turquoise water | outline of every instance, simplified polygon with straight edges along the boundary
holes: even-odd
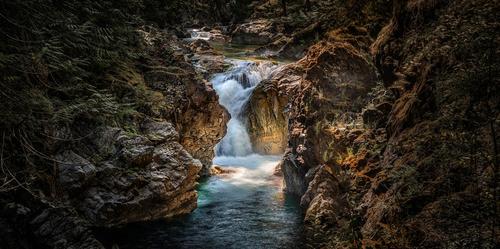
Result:
[[[278,68],[274,62],[235,58],[226,61],[233,66],[223,73],[214,75],[212,83],[219,96],[219,103],[227,109],[231,115],[226,135],[215,148],[217,154],[212,163],[233,172],[225,175],[213,176],[200,182],[198,189],[198,208],[190,214],[174,219],[128,225],[120,229],[98,233],[108,247],[117,246],[121,248],[202,248],[206,249],[217,248],[227,249],[232,248],[263,248],[267,249],[282,248],[302,248],[302,216],[298,200],[282,192],[282,178],[273,175],[274,170],[280,159],[280,156],[267,156],[252,154],[252,145],[245,126],[245,119],[242,115],[242,110],[256,85],[273,74]],[[226,54],[247,54],[246,50],[239,48],[230,48]],[[195,32],[193,36],[207,39],[209,34]]]
[[[242,157],[219,157],[214,160],[217,164],[236,171],[232,174],[212,177],[201,182],[198,188],[199,197],[198,202],[198,208],[191,214],[173,219],[147,223],[133,224],[106,235],[108,245],[116,244],[121,248],[300,248],[302,241],[301,235],[302,219],[301,211],[297,204],[298,200],[281,192],[281,179],[271,174],[280,157],[253,155]]]

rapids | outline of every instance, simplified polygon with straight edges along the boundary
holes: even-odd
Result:
[[[255,87],[263,80],[271,76],[279,67],[276,63],[252,60],[226,59],[232,66],[227,71],[214,75],[211,82],[219,97],[220,104],[226,108],[232,117],[227,125],[227,134],[215,148],[217,154],[212,163],[232,173],[215,176],[202,180],[198,188],[198,208],[188,215],[168,220],[130,225],[109,234],[107,239],[111,245],[116,243],[121,248],[270,248],[300,248],[301,244],[302,215],[296,199],[283,193],[281,178],[273,175],[274,169],[280,160],[280,156],[259,155],[252,152],[252,147],[242,111]],[[209,34],[192,32],[194,38],[207,39]]]

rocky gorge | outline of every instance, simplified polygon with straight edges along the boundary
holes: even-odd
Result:
[[[20,1],[3,4],[2,18],[10,22],[1,29],[9,34],[0,47],[2,76],[2,128],[0,200],[0,248],[412,248],[496,248],[498,244],[498,140],[500,97],[498,78],[498,1],[475,0],[287,1],[258,1],[141,1],[137,6],[108,0],[103,3],[71,1],[47,20],[44,10],[57,9],[55,4],[32,3],[36,12]],[[45,43],[15,47],[15,41],[22,38]],[[34,17],[33,23],[22,18],[26,13]],[[27,35],[19,26],[37,31]]]
[[[468,63],[448,57],[454,46],[462,53],[473,53],[450,40],[442,37],[452,30],[462,39],[471,39],[472,33],[485,32],[492,26],[475,26],[472,20],[466,21],[461,11],[475,9],[485,21],[493,6],[484,2],[483,8],[477,8],[477,3],[454,1],[393,1],[393,16],[375,37],[371,35],[374,2],[336,3],[336,11],[361,10],[361,17],[348,17],[349,27],[342,27],[342,18],[328,22],[321,20],[276,41],[263,49],[279,48],[274,56],[290,56],[287,50],[296,51],[304,46],[294,47],[296,36],[305,32],[321,35],[320,42],[308,41],[313,45],[304,50],[302,59],[290,65],[270,80],[262,83],[263,92],[255,92],[250,102],[260,103],[265,97],[268,101],[259,105],[265,109],[257,112],[250,108],[249,129],[263,130],[260,124],[265,123],[267,128],[280,127],[287,133],[287,147],[281,168],[285,183],[285,190],[301,197],[301,204],[306,210],[304,222],[309,241],[319,247],[334,248],[358,247],[369,248],[478,248],[492,246],[498,242],[494,222],[484,216],[460,232],[461,222],[490,208],[490,212],[496,212],[495,193],[498,151],[497,146],[498,113],[484,110],[483,115],[491,115],[490,128],[475,128],[491,134],[477,137],[480,141],[482,153],[489,154],[490,161],[475,162],[473,167],[462,160],[471,156],[465,144],[452,149],[448,147],[457,140],[429,134],[438,133],[461,137],[466,134],[461,128],[449,126],[453,116],[467,101],[470,109],[474,104],[449,88],[451,81],[461,81],[456,71],[447,69],[452,64],[461,68]],[[492,77],[482,90],[488,96],[484,101],[498,104],[498,88],[493,86]],[[463,201],[476,207],[476,211],[462,209]],[[257,143],[263,143],[267,137],[265,133],[253,139]],[[459,220],[446,220],[452,215],[461,215]],[[486,184],[479,187],[475,182],[479,178]],[[461,150],[463,154],[457,157],[449,157],[453,154]],[[465,22],[469,25],[460,29],[457,25]],[[486,22],[493,26],[499,24],[491,20]],[[474,172],[472,178],[465,168]],[[467,114],[462,112],[461,117],[466,120]],[[444,185],[452,187],[443,192]],[[267,113],[281,113],[274,116]],[[350,15],[346,13],[334,17]]]

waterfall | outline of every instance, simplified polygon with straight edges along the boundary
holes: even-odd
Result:
[[[225,136],[216,147],[216,156],[245,156],[252,153],[252,146],[242,115],[242,110],[249,99],[253,90],[261,81],[270,77],[277,66],[270,62],[259,62],[236,60],[227,60],[232,64],[232,68],[226,72],[215,75],[211,81],[219,97],[219,103],[227,109],[231,116],[231,118],[227,125],[227,132]]]
[[[188,33],[189,32],[191,37],[187,39],[192,40],[198,40],[196,39],[203,40],[207,40],[207,41],[211,38],[212,34],[209,32],[202,31],[199,29],[188,29]]]
[[[270,62],[244,60],[226,59],[226,62],[232,65],[227,71],[213,76],[211,82],[219,97],[219,103],[226,108],[231,115],[226,135],[216,147],[216,156],[213,160],[213,164],[226,170],[226,172],[201,181],[197,188],[198,196],[197,208],[190,214],[171,221],[161,222],[155,226],[148,225],[148,229],[127,230],[126,234],[145,232],[137,236],[145,240],[128,239],[130,236],[119,236],[123,243],[119,246],[126,248],[161,248],[167,245],[174,248],[300,248],[303,218],[297,200],[283,193],[282,188],[282,178],[274,175],[275,166],[281,161],[281,156],[252,154],[252,146],[247,130],[243,109],[249,100],[254,89],[261,81],[271,77],[279,67]],[[206,39],[207,35],[197,30],[192,30],[192,39]]]

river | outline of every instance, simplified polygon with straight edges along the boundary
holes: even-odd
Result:
[[[227,63],[232,65],[228,70],[213,76],[211,82],[219,96],[219,103],[226,108],[231,115],[226,135],[215,148],[216,154],[213,163],[233,173],[215,176],[202,180],[198,187],[198,208],[188,215],[172,219],[153,222],[134,224],[114,230],[105,236],[110,245],[116,244],[119,248],[267,248],[301,248],[302,216],[297,199],[284,193],[282,189],[282,178],[273,175],[274,169],[280,160],[280,156],[253,154],[250,139],[248,135],[242,110],[253,90],[263,79],[270,77],[279,66],[272,62],[226,58]]]

